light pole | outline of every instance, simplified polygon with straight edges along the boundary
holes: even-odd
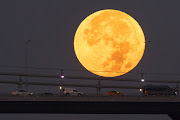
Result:
[[[63,69],[61,70],[60,83],[60,87],[59,88],[60,92],[60,96],[62,96],[62,81],[64,78],[64,76]]]
[[[28,44],[31,40],[27,40],[29,41],[26,41],[26,51],[25,49],[26,53],[25,57],[27,58],[25,58],[26,62],[26,91],[28,91],[28,86],[27,82],[28,84],[27,73],[28,63],[27,59],[28,61],[28,52],[27,48]]]
[[[143,94],[143,88],[142,88],[144,84],[145,80],[144,79],[144,74],[142,72],[141,74],[140,87],[140,96],[144,95]]]

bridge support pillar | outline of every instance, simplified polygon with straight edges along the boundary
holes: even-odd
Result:
[[[176,83],[176,88],[177,92],[176,90],[178,96],[179,94],[179,85],[180,84]]]
[[[18,88],[19,89],[17,90],[22,89],[22,83],[23,85],[22,80],[22,76],[19,76]]]
[[[100,80],[98,80],[97,89],[97,96],[100,96],[101,88],[101,84]]]

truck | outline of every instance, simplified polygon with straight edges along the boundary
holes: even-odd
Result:
[[[147,96],[150,95],[156,96],[159,95],[165,95],[176,96],[177,94],[177,92],[168,86],[164,85],[145,85],[143,88],[143,95]]]
[[[71,88],[64,88],[63,91],[63,95],[68,96],[83,96],[83,93],[76,90],[77,89]]]

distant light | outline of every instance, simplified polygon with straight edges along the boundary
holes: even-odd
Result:
[[[62,86],[60,86],[59,88],[61,91],[62,87]]]
[[[141,79],[141,82],[144,82],[144,79]]]
[[[140,92],[142,92],[142,89],[140,89]]]
[[[64,78],[64,75],[61,75],[61,78]]]

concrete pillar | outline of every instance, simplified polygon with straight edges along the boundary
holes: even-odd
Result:
[[[22,89],[22,84],[23,84],[22,80],[22,76],[19,76],[18,89],[18,90]]]

